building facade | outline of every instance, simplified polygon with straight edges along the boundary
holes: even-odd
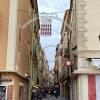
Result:
[[[0,95],[0,99],[4,98],[8,100],[28,100],[28,95],[31,95],[30,80],[35,81],[31,78],[34,77],[33,72],[34,68],[33,70],[30,69],[32,69],[34,61],[33,49],[33,37],[34,31],[33,33],[34,27],[34,23],[32,22],[28,24],[27,22],[33,19],[34,19],[34,13],[37,13],[37,1],[35,0],[1,0],[0,7],[0,56],[0,91],[2,92]],[[37,20],[38,24],[40,23]],[[31,72],[29,71],[33,71]],[[36,40],[36,37],[35,38]],[[35,58],[36,60],[36,57]]]
[[[45,86],[48,80],[48,71],[49,71],[48,67],[48,63],[46,58],[45,55],[44,49],[41,48],[40,51],[39,55],[38,53],[39,57],[38,70],[38,75],[39,83],[37,84],[44,86]]]
[[[79,93],[78,99],[80,100],[82,97],[82,100],[99,100],[100,96],[98,93],[99,93],[100,82],[100,72],[99,68],[100,62],[99,64],[100,58],[100,46],[99,36],[100,34],[98,33],[100,30],[98,27],[100,24],[100,18],[99,20],[100,15],[100,11],[98,11],[96,10],[100,8],[100,4],[99,0],[91,1],[85,0],[81,0],[77,2],[77,13],[76,18],[77,16],[77,23],[78,21],[76,28],[77,26],[77,33],[78,37],[77,41],[78,46],[77,51],[78,49],[78,70],[76,71],[74,71],[74,73],[78,73],[78,79],[79,87],[78,85]],[[83,85],[84,84],[86,85]]]
[[[49,74],[48,79],[49,86],[54,86],[54,70],[50,70],[48,76]]]
[[[65,62],[66,64],[67,58],[68,56],[69,58],[69,52],[68,48],[69,42],[68,41],[69,39],[68,30],[66,26],[70,27],[66,24],[70,23],[68,22],[70,19],[70,15],[69,17],[70,10],[66,10],[65,13],[62,25],[61,32],[61,37],[60,44],[58,44],[56,49],[56,53],[55,60],[56,58],[55,67],[55,82],[59,82],[60,86],[60,95],[63,96],[68,97],[69,96],[69,92],[68,89],[69,91],[69,86],[67,84],[67,78],[69,74],[69,69],[66,65]]]
[[[99,17],[100,15],[100,11],[98,10],[100,6],[99,7],[100,3],[99,0],[94,1],[84,0],[71,0],[70,4],[69,15],[68,13],[69,19],[68,17],[67,22],[68,26],[65,26],[66,36],[68,37],[67,40],[66,39],[68,45],[66,45],[68,52],[66,52],[70,55],[69,58],[71,62],[71,66],[69,67],[68,68],[68,77],[64,80],[67,80],[68,82],[68,78],[69,76],[69,82],[70,86],[68,90],[69,92],[69,98],[72,100],[99,100],[100,96],[99,97],[100,77],[100,72],[99,68],[100,64],[100,44],[99,42],[100,36],[99,32],[100,30],[98,27],[100,23]]]

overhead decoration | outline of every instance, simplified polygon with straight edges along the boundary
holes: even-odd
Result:
[[[40,35],[45,36],[51,36],[52,32],[52,19],[48,16],[45,14],[44,15],[40,17]]]

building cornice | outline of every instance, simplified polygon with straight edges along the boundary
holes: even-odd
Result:
[[[72,73],[75,74],[79,74],[77,75],[84,74],[100,74],[100,69],[99,69],[94,66],[90,67],[79,68]]]
[[[100,50],[77,50],[79,58],[100,58]]]
[[[3,70],[1,71],[0,69],[0,73],[8,73],[12,74],[10,73],[15,74],[22,78],[27,80],[24,75],[23,75],[17,71],[9,71]]]

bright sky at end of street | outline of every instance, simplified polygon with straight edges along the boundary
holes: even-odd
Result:
[[[58,17],[62,20],[58,20],[54,19],[56,20],[53,19],[52,26],[52,33],[51,37],[47,36],[48,37],[42,36],[41,37],[41,43],[42,47],[45,47],[45,45],[57,45],[59,43],[60,39],[60,33],[63,19],[64,13],[68,8],[69,10],[70,4],[70,0],[56,0],[58,1],[54,0],[38,0],[38,3],[39,13],[45,12],[46,13],[58,12],[55,14],[57,14],[57,18]],[[44,48],[47,60],[48,60],[49,70],[53,69],[54,67],[55,62],[54,58],[55,60],[56,47],[57,46],[53,47]]]

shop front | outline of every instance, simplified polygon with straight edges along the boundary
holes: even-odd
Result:
[[[16,74],[14,73],[3,73],[1,74],[0,83],[0,100],[28,100],[28,88],[27,84],[28,82],[27,81]]]

